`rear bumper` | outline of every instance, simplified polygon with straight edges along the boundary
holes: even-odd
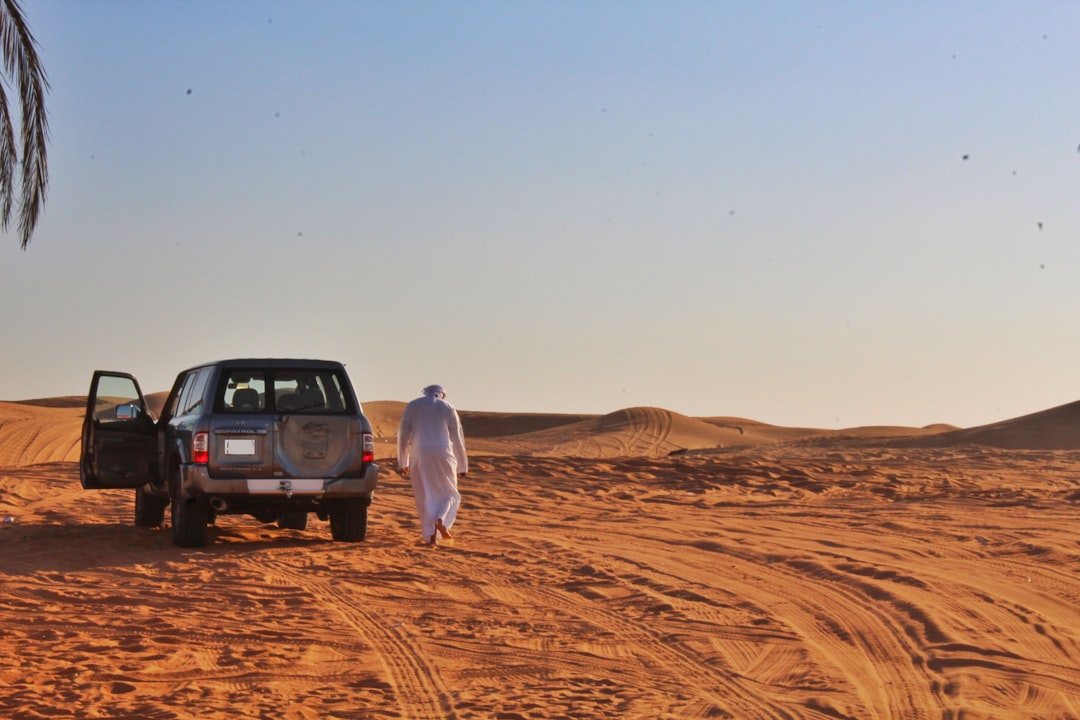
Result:
[[[228,497],[244,496],[270,499],[276,497],[287,499],[295,497],[335,499],[370,498],[377,487],[378,466],[370,463],[362,476],[338,478],[298,478],[292,479],[274,478],[226,479],[210,478],[206,465],[180,465],[181,495],[191,499],[199,496]]]

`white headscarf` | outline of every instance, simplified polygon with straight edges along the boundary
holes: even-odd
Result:
[[[423,394],[426,396],[432,396],[440,398],[445,398],[446,394],[444,388],[440,385],[435,384],[427,386],[423,390]]]

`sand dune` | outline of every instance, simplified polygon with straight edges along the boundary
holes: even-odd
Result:
[[[922,428],[900,427],[867,427],[839,430],[781,427],[747,419],[728,417],[693,418],[660,408],[634,407],[604,415],[461,412],[461,416],[472,453],[542,457],[615,458],[627,456],[661,457],[674,453],[712,451],[767,445],[809,438],[850,437],[920,437],[956,429],[951,426],[939,425]],[[395,442],[404,402],[377,402],[363,404],[378,436],[386,445]]]
[[[751,428],[719,425],[658,408],[648,407],[634,407],[601,416],[587,418],[555,426],[498,438],[502,450],[508,454],[555,457],[606,458],[634,456],[657,457],[691,449],[709,449],[753,445],[776,441]]]
[[[460,412],[462,423],[469,441],[470,453],[479,454],[600,458],[628,456],[662,456],[679,451],[753,446],[828,433],[821,430],[778,427],[736,418],[692,418],[660,408],[635,407],[604,415]],[[391,456],[405,402],[380,401],[364,403],[365,412],[371,420],[376,436]]]
[[[0,466],[19,466],[58,461],[77,461],[79,457],[82,419],[85,411],[85,398],[79,407],[59,405],[55,406],[36,404],[0,402]]]
[[[85,492],[79,488],[77,463],[81,405],[0,403],[0,640],[0,717],[267,718],[681,718],[943,718],[972,720],[1080,717],[1080,558],[1075,530],[1080,496],[1080,450],[1065,441],[1080,416],[1075,404],[979,428],[857,428],[841,431],[780,428],[737,418],[694,419],[656,408],[633,408],[602,416],[465,413],[475,451],[453,544],[420,548],[410,488],[388,471],[371,512],[369,538],[361,545],[332,544],[326,524],[313,519],[306,531],[283,530],[242,517],[222,517],[205,549],[173,548],[168,530],[133,527],[131,491]],[[379,457],[389,469],[400,402],[364,404],[382,438]]]
[[[929,428],[891,427],[855,428],[844,430],[780,427],[746,419],[725,417],[692,418],[661,408],[635,407],[604,415],[460,412],[472,454],[599,458],[630,456],[661,457],[672,453],[726,450],[812,438],[849,437],[871,438],[886,437],[917,438],[945,433],[950,426],[933,426]],[[79,454],[79,439],[85,404],[84,396],[0,403],[0,466],[16,466],[54,461],[77,461]],[[396,452],[396,433],[405,403],[398,401],[364,402],[365,412],[371,421],[381,456],[392,457]],[[979,436],[975,428],[967,434],[952,434],[945,443],[982,442],[993,445],[991,432]],[[168,393],[160,392],[146,396],[152,413],[159,413]],[[1026,437],[1023,432],[1008,427],[1004,434],[1015,439]],[[1041,430],[1033,430],[1028,435],[1041,438]]]
[[[958,430],[939,437],[939,441],[947,444],[970,443],[1010,449],[1041,449],[1074,450],[1080,449],[1080,402],[1074,402],[1062,406],[1001,422],[969,429]]]

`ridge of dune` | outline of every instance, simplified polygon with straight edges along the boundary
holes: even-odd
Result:
[[[934,432],[944,432],[962,429],[958,426],[947,423],[934,423],[928,425],[922,426],[922,430]]]
[[[561,456],[591,458],[633,456],[661,456],[680,450],[753,445],[777,441],[769,431],[754,429],[768,425],[746,422],[749,430],[732,427],[724,427],[659,408],[638,407],[624,409],[603,415],[459,411],[470,454],[490,455]],[[394,456],[397,431],[405,403],[393,401],[364,402],[364,408],[385,455]]]
[[[85,408],[87,397],[85,396],[61,396],[13,401],[9,401],[15,404],[41,407],[60,408]]]
[[[975,427],[950,431],[933,437],[932,442],[951,444],[971,443],[1004,449],[1051,450],[1080,450],[1080,401],[1074,401],[1063,405],[1001,421]]]
[[[739,417],[720,416],[698,418],[703,421],[721,428],[732,429],[755,440],[754,444],[763,444],[771,442],[781,442],[828,434],[835,431],[813,428],[789,427],[779,426]]]
[[[681,451],[757,445],[776,442],[773,437],[750,426],[744,427],[722,426],[657,407],[632,407],[605,414],[502,438],[499,444],[504,452],[511,454],[551,457],[609,458],[635,456],[658,457]],[[479,445],[491,450],[493,444],[490,440]]]
[[[461,411],[460,416],[463,428],[467,435],[472,437],[495,438],[517,435],[560,427],[595,418],[598,415],[588,414],[538,413]]]

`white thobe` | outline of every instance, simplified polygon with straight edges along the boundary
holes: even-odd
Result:
[[[398,432],[398,466],[409,471],[423,537],[428,540],[436,533],[435,522],[439,518],[448,530],[453,524],[462,500],[457,485],[457,475],[468,472],[468,464],[461,424],[456,410],[443,399],[430,395],[411,401],[405,408]]]

